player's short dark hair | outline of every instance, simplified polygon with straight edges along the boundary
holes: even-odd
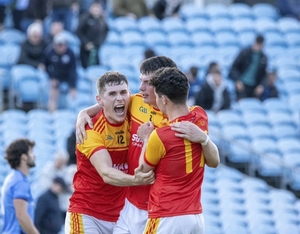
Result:
[[[97,81],[97,83],[98,93],[100,94],[104,92],[105,92],[105,88],[108,84],[108,86],[115,85],[119,85],[125,83],[128,85],[128,81],[126,77],[122,74],[116,71],[109,71],[101,75]]]
[[[15,169],[16,168],[19,166],[20,166],[21,159],[21,155],[24,154],[28,154],[29,150],[33,148],[35,144],[35,142],[25,138],[23,139],[17,139],[12,142],[6,149],[5,154],[5,158],[9,164],[11,168]]]
[[[158,69],[168,67],[177,67],[176,63],[171,59],[165,56],[154,56],[143,61],[140,67],[140,73],[143,74],[147,75],[151,73],[156,72]]]
[[[261,35],[257,35],[256,39],[255,40],[256,43],[259,44],[263,44],[264,42],[264,37]]]
[[[186,103],[189,90],[189,84],[188,79],[184,73],[177,68],[175,67],[171,68],[167,67],[168,68],[162,68],[158,70],[150,80],[150,85],[154,86],[155,91],[159,96],[164,95],[168,97],[173,103],[178,104],[182,104]]]

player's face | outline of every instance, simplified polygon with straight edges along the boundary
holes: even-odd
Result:
[[[146,74],[148,75],[142,74],[140,76],[140,86],[139,88],[143,97],[144,102],[155,107],[157,107],[155,97],[153,85],[152,87],[149,83],[149,82],[153,74],[153,73],[149,74]]]
[[[35,156],[32,150],[33,149],[30,149],[27,154],[27,166],[30,168],[35,167]]]
[[[105,115],[109,122],[114,124],[116,123],[120,123],[124,121],[126,117],[129,103],[130,101],[130,96],[127,84],[123,83],[124,84],[114,85],[106,85],[105,89],[106,89],[102,94],[97,96],[97,99],[98,103],[102,105]]]

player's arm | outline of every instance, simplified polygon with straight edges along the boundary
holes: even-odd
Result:
[[[145,160],[145,156],[146,150],[147,152],[148,154],[152,154],[154,152],[150,152],[150,147],[152,147],[148,145],[149,138],[154,129],[154,126],[152,122],[150,121],[146,123],[145,123],[140,126],[139,127],[137,133],[140,139],[141,138],[143,141],[143,146],[142,151],[140,155],[139,164],[141,168],[142,166],[142,171],[145,172],[153,171],[155,168],[155,166],[153,165],[149,165]],[[148,152],[147,149],[147,147],[149,147],[148,150]],[[150,144],[151,146],[151,143]]]
[[[39,234],[39,232],[34,225],[27,211],[28,207],[28,203],[26,200],[22,199],[14,199],[13,204],[14,202],[14,207],[16,214],[16,216],[21,227],[25,232],[25,233],[32,234]]]
[[[87,124],[91,127],[89,128],[93,128],[93,124],[91,118],[98,114],[102,109],[102,106],[98,104],[95,104],[95,105],[88,107],[82,110],[78,113],[76,124],[76,139],[78,143],[82,144],[86,138],[87,137],[85,129],[85,125]]]
[[[101,149],[95,153],[91,156],[90,160],[92,164],[96,169],[100,176],[101,176],[105,183],[110,184],[116,186],[128,186],[143,185],[152,183],[154,180],[154,175],[153,171],[151,171],[147,173],[140,173],[137,175],[130,175],[123,172],[113,167],[111,158],[109,152],[105,149]]]
[[[216,168],[219,165],[220,161],[219,152],[217,146],[214,144],[206,133],[206,132],[199,128],[196,124],[186,121],[181,121],[183,122],[178,122],[171,124],[171,129],[177,132],[174,134],[179,137],[184,138],[192,142],[197,142],[201,143],[204,157],[205,159],[205,164],[210,167]]]

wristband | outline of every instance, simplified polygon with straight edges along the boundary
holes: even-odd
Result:
[[[204,142],[200,142],[202,146],[206,146],[207,145],[209,140],[209,136],[207,134],[207,137],[205,141]]]

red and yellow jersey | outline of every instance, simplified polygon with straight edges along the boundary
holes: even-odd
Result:
[[[151,134],[144,157],[146,163],[151,166],[155,167],[156,179],[150,191],[148,211],[150,218],[169,217],[181,215],[202,213],[202,207],[200,202],[201,196],[201,186],[203,181],[205,160],[202,151],[202,146],[198,143],[193,143],[187,140],[175,136],[175,132],[168,126],[154,130]],[[188,115],[180,117],[173,121],[188,121],[192,122],[198,126],[203,130],[207,132],[208,128],[208,121],[206,112],[200,107],[193,107]]]
[[[124,204],[127,188],[123,187],[118,187],[106,184],[93,166],[90,161],[90,157],[96,152],[103,149],[107,149],[112,159],[113,167],[118,169],[126,173],[128,172],[127,155],[130,137],[128,118],[122,124],[112,124],[108,122],[102,111],[92,119],[94,126],[91,130],[87,124],[86,128],[87,138],[83,144],[77,144],[76,152],[77,158],[77,171],[75,174],[73,182],[74,192],[71,197],[70,200],[69,212],[86,214],[102,220],[113,222],[117,221],[120,211]]]
[[[137,135],[138,127],[142,124],[151,120],[155,127],[157,128],[169,125],[167,116],[165,115],[159,110],[144,102],[141,94],[137,94],[131,97],[131,102],[129,110],[131,117],[131,137],[130,144],[128,152],[128,164],[129,174],[134,174],[134,168],[138,167],[140,154],[143,146],[143,142]],[[128,189],[127,199],[133,204],[140,209],[147,210],[149,197],[150,185],[146,185],[144,186],[130,186]]]

